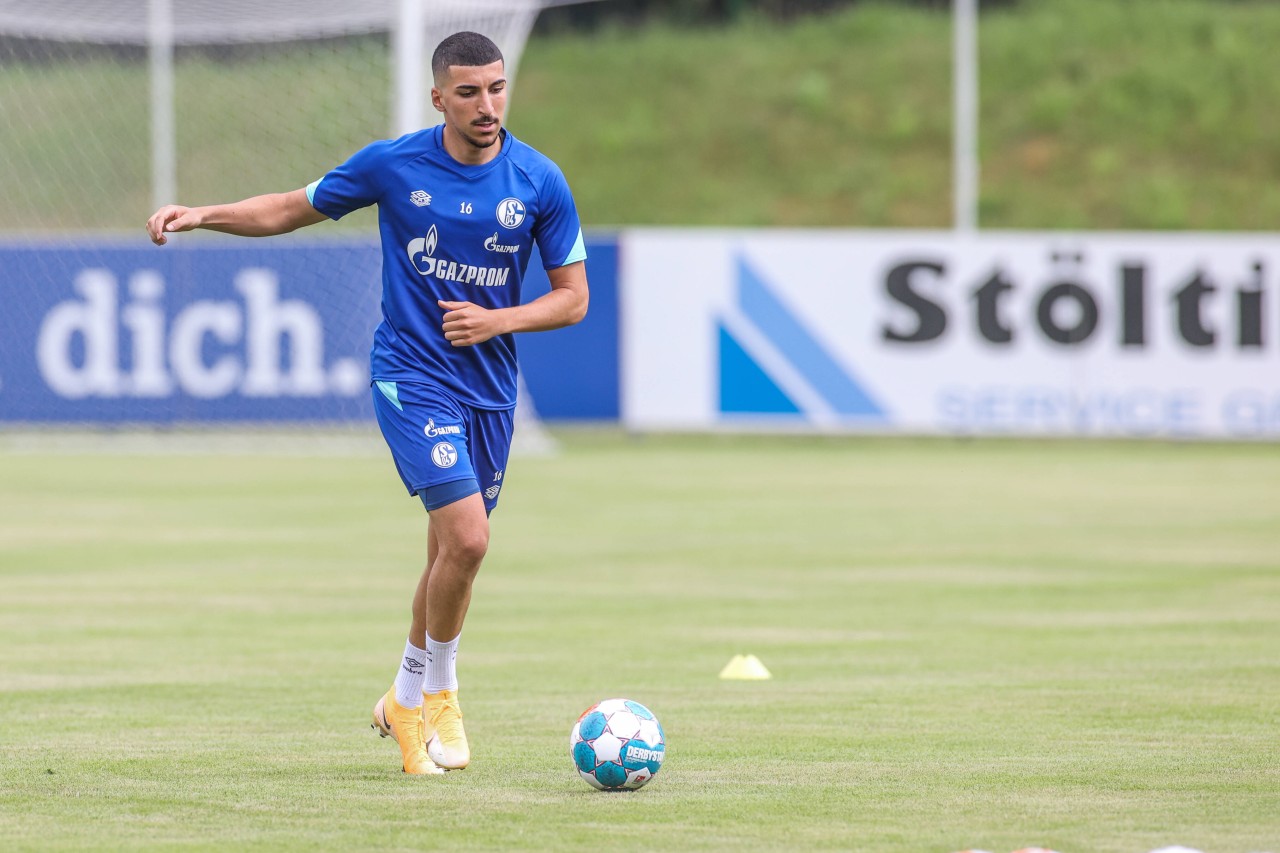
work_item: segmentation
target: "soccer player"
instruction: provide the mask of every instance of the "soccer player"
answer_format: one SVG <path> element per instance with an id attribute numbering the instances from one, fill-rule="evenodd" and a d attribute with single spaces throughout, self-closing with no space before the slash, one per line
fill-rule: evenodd
<path id="1" fill-rule="evenodd" d="M 426 565 L 414 593 L 407 642 L 394 684 L 373 708 L 374 727 L 398 742 L 406 774 L 433 774 L 466 767 L 471 757 L 458 700 L 455 658 L 474 583 L 490 539 L 488 516 L 497 503 L 508 458 L 516 399 L 516 354 L 513 333 L 557 329 L 583 319 L 588 302 L 584 244 L 574 201 L 559 167 L 503 128 L 508 88 L 499 47 L 481 34 L 461 32 L 444 39 L 433 54 L 432 103 L 445 119 L 441 126 L 370 144 L 305 189 L 205 207 L 164 206 L 146 224 L 152 241 L 163 246 L 167 234 L 201 228 L 249 237 L 282 234 L 377 203 L 383 258 L 382 321 L 375 332 L 371 357 L 372 394 L 378 421 L 406 489 L 421 499 L 429 516 Z M 549 293 L 522 305 L 521 284 L 534 242 L 538 245 L 552 287 Z"/>

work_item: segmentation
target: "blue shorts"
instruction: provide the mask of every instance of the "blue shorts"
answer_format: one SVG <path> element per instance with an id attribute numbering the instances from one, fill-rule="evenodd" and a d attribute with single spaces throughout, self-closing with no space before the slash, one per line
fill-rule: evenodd
<path id="1" fill-rule="evenodd" d="M 433 510 L 479 492 L 483 496 L 486 512 L 491 512 L 496 506 L 509 454 L 513 430 L 514 411 L 476 409 L 461 403 L 444 390 L 432 384 L 374 381 L 372 391 L 376 416 L 401 478 L 411 495 L 420 495 L 427 510 Z"/>

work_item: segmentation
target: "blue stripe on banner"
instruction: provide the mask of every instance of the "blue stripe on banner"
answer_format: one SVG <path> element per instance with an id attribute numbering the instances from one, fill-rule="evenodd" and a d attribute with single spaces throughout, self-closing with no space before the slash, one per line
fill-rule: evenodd
<path id="1" fill-rule="evenodd" d="M 722 324 L 718 323 L 719 363 L 720 367 L 719 404 L 720 412 L 727 414 L 781 414 L 794 415 L 802 413 L 799 408 Z"/>
<path id="2" fill-rule="evenodd" d="M 738 257 L 739 304 L 744 314 L 792 364 L 817 393 L 840 415 L 883 416 L 883 410 L 812 336 L 803 325 L 771 291 L 765 283 L 743 258 Z"/>

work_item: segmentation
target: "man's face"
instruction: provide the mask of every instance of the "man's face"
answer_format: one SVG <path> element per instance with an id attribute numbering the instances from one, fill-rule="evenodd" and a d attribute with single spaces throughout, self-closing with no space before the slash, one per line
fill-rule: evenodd
<path id="1" fill-rule="evenodd" d="M 432 92 L 434 107 L 444 113 L 446 126 L 450 128 L 466 143 L 476 149 L 488 148 L 498 141 L 507 101 L 507 83 L 502 60 L 483 66 L 450 66 L 446 74 L 436 80 Z"/>

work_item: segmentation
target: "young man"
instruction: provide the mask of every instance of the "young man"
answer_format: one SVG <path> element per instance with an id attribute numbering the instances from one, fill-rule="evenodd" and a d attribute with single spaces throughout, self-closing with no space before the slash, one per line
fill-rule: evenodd
<path id="1" fill-rule="evenodd" d="M 516 392 L 515 332 L 549 330 L 577 323 L 586 315 L 588 296 L 580 222 L 567 183 L 554 163 L 507 132 L 502 126 L 507 96 L 503 57 L 495 44 L 483 35 L 463 31 L 443 40 L 434 53 L 432 103 L 445 117 L 441 126 L 369 145 L 307 188 L 206 207 L 163 206 L 146 223 L 153 242 L 163 246 L 169 233 L 202 228 L 246 236 L 278 235 L 377 203 L 383 255 L 383 319 L 375 333 L 371 359 L 375 411 L 398 471 L 410 494 L 420 497 L 429 515 L 427 561 L 413 597 L 409 635 L 395 683 L 374 707 L 374 727 L 400 745 L 405 773 L 432 774 L 465 767 L 471 758 L 458 701 L 455 656 L 472 589 L 489 541 L 488 515 L 496 505 L 510 448 Z M 527 304 L 520 304 L 521 282 L 535 241 L 547 269 L 552 291 Z"/>

